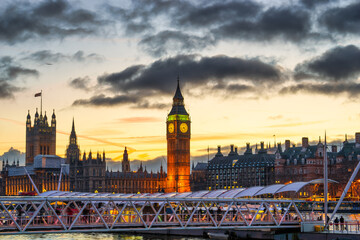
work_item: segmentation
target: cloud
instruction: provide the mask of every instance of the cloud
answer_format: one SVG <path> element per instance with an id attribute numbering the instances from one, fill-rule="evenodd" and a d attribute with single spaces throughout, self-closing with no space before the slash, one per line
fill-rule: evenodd
<path id="1" fill-rule="evenodd" d="M 91 61 L 102 62 L 104 59 L 104 57 L 98 54 L 94 53 L 86 54 L 82 51 L 78 51 L 72 55 L 68 55 L 60 53 L 55 53 L 49 50 L 43 50 L 28 54 L 30 55 L 24 57 L 23 60 L 29 60 L 40 63 L 45 64 L 51 64 L 60 62 L 65 61 L 75 61 L 80 62 Z"/>
<path id="2" fill-rule="evenodd" d="M 168 55 L 170 53 L 175 51 L 177 53 L 184 51 L 189 52 L 195 50 L 199 51 L 211 45 L 215 45 L 215 38 L 210 35 L 207 35 L 203 37 L 200 37 L 184 33 L 180 31 L 171 31 L 167 30 L 158 33 L 154 35 L 149 35 L 143 38 L 139 43 L 140 47 L 151 55 L 157 57 L 164 55 Z"/>
<path id="3" fill-rule="evenodd" d="M 89 91 L 90 89 L 89 85 L 90 81 L 90 78 L 87 76 L 82 78 L 80 77 L 73 79 L 69 82 L 69 86 L 70 86 L 76 89 L 80 89 L 85 91 Z"/>
<path id="4" fill-rule="evenodd" d="M 2 80 L 0 80 L 0 99 L 5 99 L 14 98 L 14 93 L 22 90 L 22 88 L 17 87 L 6 82 Z"/>
<path id="5" fill-rule="evenodd" d="M 282 124 L 278 124 L 274 125 L 264 126 L 267 128 L 276 128 L 293 127 L 307 125 L 311 125 L 316 124 L 323 123 L 326 121 L 311 121 L 307 122 L 297 122 Z"/>
<path id="6" fill-rule="evenodd" d="M 295 74 L 294 78 L 297 80 L 307 79 L 311 78 L 316 79 L 321 79 L 331 81 L 349 80 L 358 77 L 360 73 L 360 49 L 352 44 L 347 46 L 340 46 L 329 50 L 320 56 L 314 58 L 303 63 L 297 65 L 295 69 Z"/>
<path id="7" fill-rule="evenodd" d="M 21 152 L 21 151 L 16 149 L 12 147 L 8 150 L 9 151 L 3 153 L 3 155 L 0 155 L 0 160 L 4 161 L 8 160 L 8 162 L 11 166 L 15 161 L 15 165 L 18 159 L 19 160 L 19 164 L 23 166 L 25 165 L 25 153 Z"/>
<path id="8" fill-rule="evenodd" d="M 298 42 L 310 38 L 316 37 L 318 35 L 311 32 L 310 13 L 299 7 L 293 6 L 290 8 L 271 8 L 262 13 L 259 17 L 252 20 L 237 20 L 224 24 L 213 30 L 213 33 L 220 38 L 241 39 L 252 39 L 260 41 L 267 41 L 275 39 L 282 39 L 288 41 Z"/>
<path id="9" fill-rule="evenodd" d="M 0 13 L 0 40 L 12 44 L 36 38 L 63 38 L 69 36 L 85 36 L 97 33 L 100 29 L 99 26 L 103 26 L 107 22 L 100 18 L 93 12 L 83 9 L 77 9 L 70 5 L 68 1 L 64 0 L 52 0 L 48 1 L 42 1 L 36 4 L 23 3 L 15 2 L 3 7 Z"/>
<path id="10" fill-rule="evenodd" d="M 301 83 L 285 87 L 284 87 L 278 92 L 281 94 L 292 94 L 296 93 L 303 92 L 314 94 L 321 94 L 329 96 L 337 96 L 342 94 L 346 94 L 349 98 L 358 98 L 358 97 L 360 93 L 360 83 L 351 82 L 341 83 L 335 83 L 331 82 L 329 83 Z"/>
<path id="11" fill-rule="evenodd" d="M 193 89 L 197 87 L 202 90 L 215 91 L 221 89 L 226 90 L 230 93 L 238 93 L 253 91 L 256 89 L 253 85 L 257 84 L 257 89 L 270 87 L 273 84 L 283 82 L 285 78 L 280 70 L 274 65 L 263 62 L 258 59 L 247 59 L 224 56 L 202 57 L 198 55 L 178 55 L 171 58 L 158 60 L 148 65 L 136 65 L 128 67 L 122 71 L 108 74 L 104 74 L 98 77 L 98 86 L 106 89 L 114 94 L 114 96 L 97 95 L 87 99 L 79 99 L 74 102 L 73 106 L 87 105 L 100 106 L 111 106 L 123 104 L 131 104 L 137 108 L 152 108 L 161 109 L 170 107 L 169 103 L 158 102 L 159 96 L 165 96 L 173 94 L 176 84 L 176 74 L 180 72 L 182 84 L 189 85 Z"/>
<path id="12" fill-rule="evenodd" d="M 158 122 L 162 121 L 162 119 L 153 117 L 130 117 L 128 118 L 123 118 L 119 119 L 119 122 L 124 123 L 143 123 L 154 122 Z"/>
<path id="13" fill-rule="evenodd" d="M 179 12 L 179 14 L 174 16 L 174 23 L 178 26 L 185 26 L 194 28 L 197 27 L 207 27 L 217 25 L 220 23 L 225 23 L 227 22 L 241 19 L 252 18 L 258 14 L 261 9 L 260 5 L 254 2 L 250 1 L 230 1 L 226 2 L 214 2 L 207 5 L 202 4 L 189 6 L 190 9 L 187 11 L 183 11 Z"/>
<path id="14" fill-rule="evenodd" d="M 177 73 L 180 73 L 183 82 L 188 83 L 194 86 L 204 86 L 208 81 L 212 81 L 216 83 L 223 83 L 232 80 L 237 80 L 241 79 L 248 82 L 259 84 L 278 83 L 283 80 L 283 76 L 280 70 L 274 66 L 257 59 L 245 59 L 241 58 L 224 56 L 224 55 L 209 57 L 202 57 L 198 55 L 179 55 L 174 57 L 155 61 L 147 66 L 141 65 L 136 65 L 128 68 L 123 71 L 111 74 L 104 74 L 98 78 L 99 84 L 107 86 L 108 84 L 113 90 L 120 91 L 137 91 L 141 90 L 149 92 L 157 92 L 169 94 L 173 93 L 175 87 L 175 83 L 174 79 Z"/>
<path id="15" fill-rule="evenodd" d="M 360 2 L 355 3 L 351 4 L 344 7 L 335 7 L 328 10 L 323 13 L 319 20 L 320 24 L 326 27 L 329 31 L 334 32 L 341 34 L 351 33 L 352 34 L 360 34 L 360 14 L 359 16 L 360 8 Z"/>
<path id="16" fill-rule="evenodd" d="M 268 119 L 271 120 L 277 120 L 285 118 L 282 116 L 284 115 L 272 115 L 274 116 L 269 116 Z"/>
<path id="17" fill-rule="evenodd" d="M 108 97 L 103 94 L 99 94 L 101 95 L 96 95 L 92 97 L 89 99 L 79 99 L 74 101 L 72 105 L 75 106 L 87 106 L 85 105 L 92 106 L 114 106 L 123 104 L 136 103 L 139 99 L 140 98 L 136 96 L 126 95 L 119 95 L 112 97 Z"/>
<path id="18" fill-rule="evenodd" d="M 155 22 L 153 22 L 155 18 L 159 18 L 162 14 L 166 18 L 173 16 L 175 16 L 182 11 L 186 11 L 193 5 L 187 1 L 173 0 L 164 0 L 152 1 L 141 0 L 137 1 L 133 1 L 128 8 L 125 8 L 111 5 L 107 5 L 106 9 L 113 19 L 120 21 L 123 25 L 123 28 L 126 35 L 140 34 L 145 33 L 149 33 L 155 29 L 153 25 L 158 24 L 159 20 Z"/>
<path id="19" fill-rule="evenodd" d="M 22 90 L 24 89 L 15 85 L 14 86 L 14 81 L 18 79 L 20 77 L 24 78 L 29 77 L 37 77 L 39 74 L 38 70 L 26 68 L 15 62 L 13 58 L 8 56 L 5 56 L 0 58 L 0 99 L 3 99 L 14 98 L 14 93 Z"/>
<path id="20" fill-rule="evenodd" d="M 310 8 L 310 9 L 315 7 L 319 5 L 323 5 L 333 2 L 338 1 L 336 0 L 315 0 L 317 1 L 311 0 L 300 0 L 301 3 L 308 8 Z"/>

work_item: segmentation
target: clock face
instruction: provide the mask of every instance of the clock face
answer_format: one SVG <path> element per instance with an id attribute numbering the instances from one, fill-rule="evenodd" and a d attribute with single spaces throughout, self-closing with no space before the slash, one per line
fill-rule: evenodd
<path id="1" fill-rule="evenodd" d="M 168 125 L 168 129 L 169 133 L 173 133 L 174 131 L 174 125 L 175 124 L 171 123 Z"/>
<path id="2" fill-rule="evenodd" d="M 182 133 L 186 133 L 188 130 L 188 125 L 185 123 L 181 123 L 180 126 L 180 130 Z"/>

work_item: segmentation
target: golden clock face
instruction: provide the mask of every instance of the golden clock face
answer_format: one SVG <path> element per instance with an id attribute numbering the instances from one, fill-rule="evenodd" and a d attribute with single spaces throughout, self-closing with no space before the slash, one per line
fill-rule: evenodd
<path id="1" fill-rule="evenodd" d="M 186 133 L 188 130 L 188 125 L 185 123 L 181 123 L 180 126 L 180 130 L 182 133 Z"/>
<path id="2" fill-rule="evenodd" d="M 173 133 L 174 131 L 174 125 L 175 124 L 171 123 L 168 125 L 168 129 L 169 133 Z"/>

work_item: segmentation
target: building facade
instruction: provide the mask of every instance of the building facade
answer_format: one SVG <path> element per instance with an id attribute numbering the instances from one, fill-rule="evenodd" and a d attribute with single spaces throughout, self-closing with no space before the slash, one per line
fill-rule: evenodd
<path id="1" fill-rule="evenodd" d="M 32 160 L 32 164 L 28 164 L 27 166 L 20 166 L 14 163 L 11 165 L 6 162 L 3 166 L 1 171 L 2 183 L 1 187 L 2 191 L 1 195 L 8 195 L 35 194 L 35 189 L 28 176 L 30 176 L 39 192 L 43 192 L 58 189 L 60 174 L 62 171 L 62 176 L 59 189 L 63 191 L 69 191 L 69 170 L 68 165 L 64 164 L 66 160 L 54 155 L 38 155 Z"/>
<path id="2" fill-rule="evenodd" d="M 261 148 L 259 149 L 257 154 L 253 154 L 250 144 L 248 142 L 246 150 L 243 155 L 239 155 L 237 149 L 231 144 L 229 155 L 225 156 L 222 154 L 220 146 L 218 147 L 218 151 L 213 159 L 209 161 L 207 169 L 207 186 L 209 190 L 222 189 L 243 188 L 255 186 L 265 186 L 274 184 L 275 180 L 275 175 L 274 168 L 275 158 L 274 154 L 268 154 L 263 142 L 261 142 Z"/>
<path id="3" fill-rule="evenodd" d="M 298 181 L 308 181 L 324 178 L 324 145 L 319 138 L 318 144 L 310 145 L 307 137 L 303 137 L 301 146 L 291 145 L 289 140 L 285 140 L 285 149 L 283 152 L 280 148 L 276 153 L 275 167 L 276 183 L 286 184 L 286 183 Z M 327 148 L 328 174 L 328 178 L 339 182 L 329 184 L 329 195 L 333 197 L 338 197 L 340 196 L 357 164 L 360 159 L 360 133 L 356 133 L 355 142 L 349 143 L 346 136 L 345 140 L 339 153 L 336 145 L 330 146 L 331 150 Z M 299 193 L 299 197 L 322 196 L 323 192 L 323 184 L 314 184 L 306 187 Z M 349 195 L 354 196 L 360 196 L 360 186 L 358 181 L 359 177 L 357 177 L 349 191 Z"/>
<path id="4" fill-rule="evenodd" d="M 36 111 L 34 120 L 34 124 L 32 126 L 30 112 L 28 112 L 26 123 L 26 165 L 32 164 L 35 156 L 39 155 L 56 155 L 56 121 L 55 110 L 52 115 L 51 124 L 49 125 L 46 113 L 46 111 L 44 117 L 41 112 L 39 117 L 37 108 Z"/>

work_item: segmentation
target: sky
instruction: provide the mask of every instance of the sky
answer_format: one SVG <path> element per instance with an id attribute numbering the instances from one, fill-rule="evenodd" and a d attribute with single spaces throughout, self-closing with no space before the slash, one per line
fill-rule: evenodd
<path id="1" fill-rule="evenodd" d="M 130 160 L 141 160 L 166 159 L 166 117 L 170 110 L 178 76 L 185 101 L 185 106 L 191 117 L 191 159 L 207 160 L 207 148 L 213 155 L 218 144 L 227 149 L 231 143 L 242 149 L 248 141 L 252 146 L 261 141 L 271 144 L 289 139 L 295 144 L 299 144 L 302 137 L 309 137 L 310 142 L 315 143 L 327 132 L 328 142 L 340 144 L 346 134 L 353 140 L 355 132 L 360 131 L 359 95 L 360 91 L 360 2 L 348 0 L 237 1 L 181 0 L 94 1 L 78 0 L 19 1 L 5 0 L 0 2 L 0 155 L 13 151 L 25 152 L 25 120 L 29 109 L 33 121 L 36 108 L 40 108 L 40 98 L 35 98 L 34 94 L 43 90 L 43 110 L 50 117 L 54 108 L 57 119 L 57 155 L 64 157 L 73 117 L 81 151 L 90 152 L 105 151 L 108 159 L 113 163 L 121 160 L 125 145 L 130 151 Z"/>

